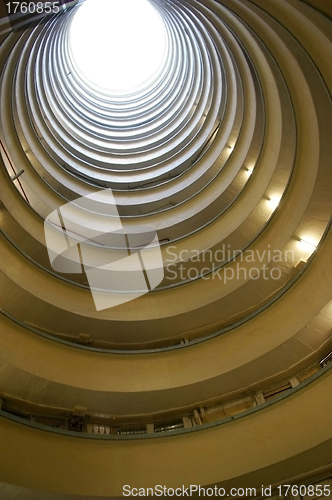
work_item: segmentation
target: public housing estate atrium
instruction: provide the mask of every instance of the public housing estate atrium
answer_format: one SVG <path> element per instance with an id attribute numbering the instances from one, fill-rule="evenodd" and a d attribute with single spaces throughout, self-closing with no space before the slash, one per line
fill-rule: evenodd
<path id="1" fill-rule="evenodd" d="M 9 22 L 3 1 L 1 29 L 0 306 L 0 498 L 31 499 L 102 498 L 122 495 L 124 485 L 141 489 L 163 484 L 170 488 L 194 485 L 223 488 L 255 487 L 259 497 L 261 485 L 331 483 L 332 431 L 331 421 L 332 237 L 331 225 L 332 191 L 332 87 L 331 2 L 327 0 L 150 0 L 163 45 L 155 67 L 133 88 L 92 80 L 81 68 L 71 39 L 74 20 L 93 0 L 81 5 L 74 2 L 21 26 Z M 147 293 L 113 307 L 97 311 L 85 272 L 64 272 L 51 266 L 44 233 L 44 220 L 54 211 L 75 200 L 99 194 L 112 192 L 123 227 L 152 227 L 157 233 L 163 261 L 163 280 Z M 79 207 L 80 217 L 94 227 L 99 225 L 101 215 L 87 205 Z M 101 33 L 115 25 L 111 15 L 100 9 Z M 122 45 L 110 44 L 114 56 Z"/>

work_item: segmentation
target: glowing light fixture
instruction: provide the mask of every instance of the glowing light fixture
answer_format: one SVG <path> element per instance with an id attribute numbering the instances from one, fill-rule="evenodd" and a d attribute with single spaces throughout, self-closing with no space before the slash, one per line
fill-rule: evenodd
<path id="1" fill-rule="evenodd" d="M 160 69 L 163 61 L 166 48 L 166 31 L 160 15 L 148 0 L 86 0 L 78 9 L 71 24 L 69 34 L 69 44 L 73 61 L 81 74 L 88 82 L 106 91 L 112 91 L 126 93 L 133 90 L 144 83 Z"/>
<path id="2" fill-rule="evenodd" d="M 270 198 L 268 198 L 269 205 L 274 209 L 279 205 L 280 199 L 279 197 L 274 196 Z"/>
<path id="3" fill-rule="evenodd" d="M 250 177 L 252 175 L 253 171 L 253 167 L 245 167 L 245 170 L 248 177 Z"/>
<path id="4" fill-rule="evenodd" d="M 316 250 L 317 246 L 317 245 L 313 243 L 306 240 L 300 238 L 299 241 L 303 250 L 312 252 Z"/>

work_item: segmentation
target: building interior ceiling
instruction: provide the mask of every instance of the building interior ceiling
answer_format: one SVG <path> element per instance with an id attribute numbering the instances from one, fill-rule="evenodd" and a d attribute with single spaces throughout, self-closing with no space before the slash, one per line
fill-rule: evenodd
<path id="1" fill-rule="evenodd" d="M 69 40 L 71 23 L 85 2 L 62 2 L 58 13 L 26 17 L 7 16 L 4 1 L 0 10 L 0 498 L 32 500 L 93 499 L 121 497 L 124 484 L 145 488 L 162 483 L 174 488 L 192 484 L 214 487 L 258 487 L 262 485 L 331 483 L 332 473 L 332 336 L 332 168 L 332 1 L 326 0 L 148 0 L 161 17 L 165 32 L 166 46 L 162 64 L 149 79 L 131 91 L 104 90 L 85 79 L 72 56 Z M 87 272 L 73 273 L 52 267 L 45 232 L 45 220 L 79 199 L 90 199 L 110 192 L 125 231 L 142 231 L 142 226 L 155 230 L 162 260 L 163 279 L 146 294 L 97 311 Z M 77 211 L 79 223 L 104 228 L 101 215 L 87 205 Z M 145 253 L 156 269 L 156 245 Z M 107 255 L 119 257 L 124 249 L 106 247 Z M 119 288 L 110 293 L 122 297 Z"/>

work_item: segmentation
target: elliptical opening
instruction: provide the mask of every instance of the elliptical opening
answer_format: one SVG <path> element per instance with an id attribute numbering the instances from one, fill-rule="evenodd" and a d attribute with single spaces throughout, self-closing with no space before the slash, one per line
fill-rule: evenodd
<path id="1" fill-rule="evenodd" d="M 161 70 L 166 48 L 166 30 L 162 19 L 156 8 L 147 0 L 86 0 L 77 10 L 71 24 L 69 34 L 69 44 L 71 51 L 72 60 L 81 76 L 91 85 L 108 92 L 123 93 L 129 93 L 142 86 Z"/>

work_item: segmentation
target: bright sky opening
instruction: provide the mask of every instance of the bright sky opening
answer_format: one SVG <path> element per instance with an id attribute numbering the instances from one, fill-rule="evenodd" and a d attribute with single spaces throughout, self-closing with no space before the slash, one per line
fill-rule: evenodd
<path id="1" fill-rule="evenodd" d="M 154 75 L 162 63 L 166 44 L 166 34 L 164 24 L 158 12 L 148 0 L 86 0 L 78 9 L 70 26 L 69 40 L 73 58 L 79 70 L 87 81 L 107 91 L 126 92 L 133 90 Z"/>

